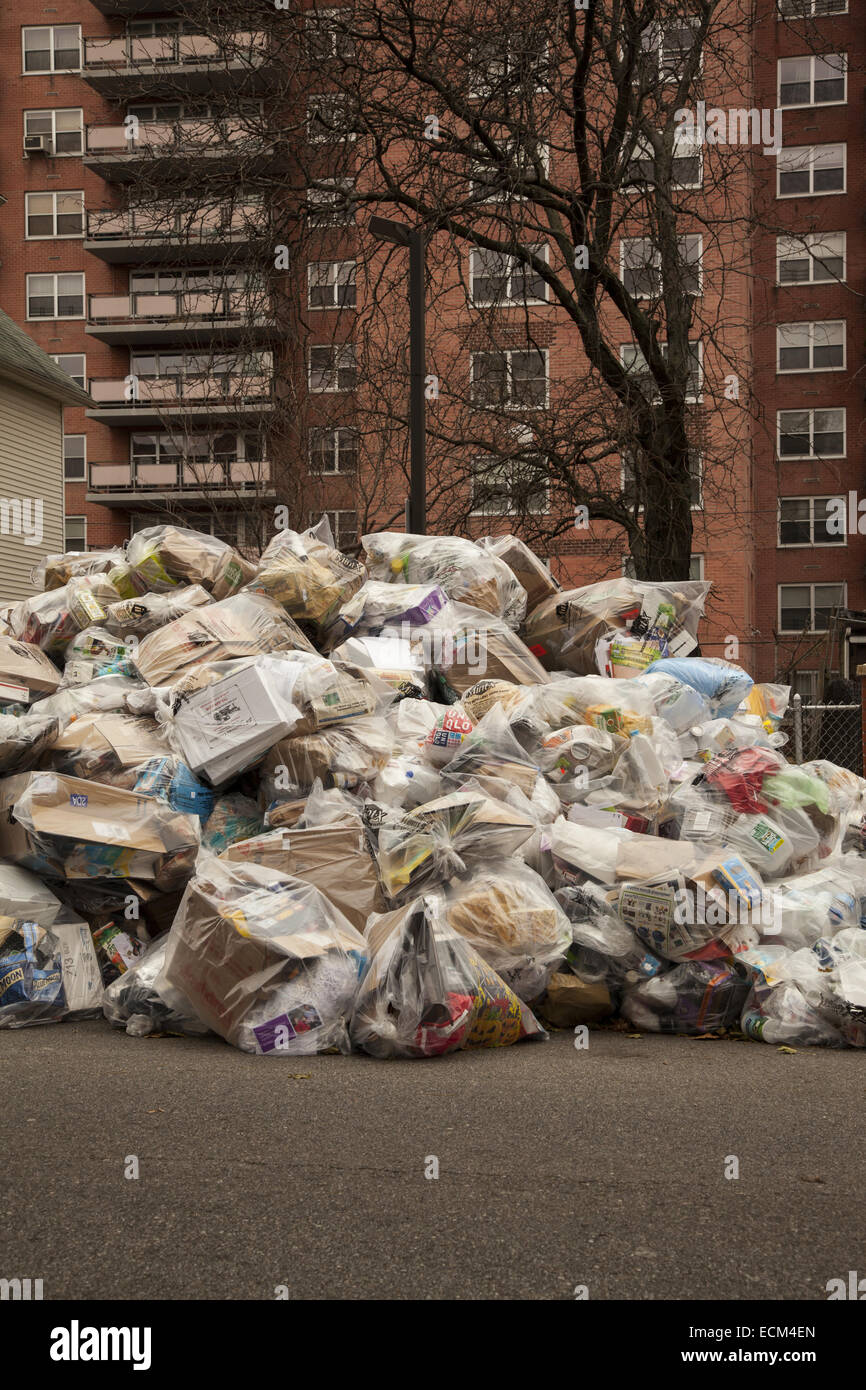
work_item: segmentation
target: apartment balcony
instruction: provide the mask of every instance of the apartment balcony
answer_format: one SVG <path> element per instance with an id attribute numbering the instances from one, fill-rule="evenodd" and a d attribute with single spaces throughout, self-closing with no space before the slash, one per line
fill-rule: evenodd
<path id="1" fill-rule="evenodd" d="M 104 15 L 111 17 L 119 16 L 134 18 L 141 18 L 151 15 L 163 16 L 182 6 L 173 5 L 170 0 L 90 0 L 91 5 Z"/>
<path id="2" fill-rule="evenodd" d="M 239 90 L 249 93 L 266 91 L 280 70 L 268 48 L 266 36 L 260 33 L 237 33 L 230 41 L 220 42 L 204 34 L 179 33 L 152 37 L 132 36 L 85 38 L 81 76 L 96 90 L 108 99 L 127 99 L 131 97 L 205 93 Z"/>
<path id="3" fill-rule="evenodd" d="M 253 496 L 272 496 L 275 492 L 270 461 L 225 460 L 158 463 L 129 462 L 125 463 L 91 463 L 89 467 L 87 500 L 106 506 L 161 510 L 167 498 L 177 497 L 189 502 L 225 497 L 226 501 Z"/>
<path id="4" fill-rule="evenodd" d="M 105 209 L 88 211 L 84 247 L 86 251 L 111 264 L 173 264 L 211 262 L 234 258 L 243 247 L 256 245 L 266 237 L 267 219 L 262 202 L 249 202 L 241 205 L 186 208 L 151 206 L 147 208 L 125 210 Z"/>
<path id="5" fill-rule="evenodd" d="M 171 122 L 140 122 L 135 126 L 87 126 L 83 165 L 111 183 L 129 183 L 146 176 L 152 179 L 186 177 L 205 180 L 212 174 L 243 170 L 245 176 L 254 178 L 257 173 L 289 172 L 290 164 L 287 144 L 275 137 L 265 138 L 254 131 L 241 119 L 229 117 L 224 120 L 186 118 Z"/>
<path id="6" fill-rule="evenodd" d="M 242 341 L 264 343 L 275 334 L 274 314 L 266 306 L 264 293 L 260 290 L 232 288 L 201 291 L 143 292 L 117 296 L 97 294 L 89 295 L 86 333 L 109 344 L 137 346 L 172 342 L 181 345 L 203 344 L 217 339 L 226 343 Z"/>
<path id="7" fill-rule="evenodd" d="M 274 409 L 273 381 L 270 376 L 239 373 L 224 374 L 106 379 L 91 379 L 88 388 L 96 407 L 85 411 L 88 417 L 110 426 L 151 427 L 172 419 L 217 420 L 255 418 Z"/>

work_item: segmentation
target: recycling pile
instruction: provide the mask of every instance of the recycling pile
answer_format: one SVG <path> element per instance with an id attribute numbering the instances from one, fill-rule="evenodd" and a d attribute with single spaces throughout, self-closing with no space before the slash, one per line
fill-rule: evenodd
<path id="1" fill-rule="evenodd" d="M 737 664 L 698 656 L 698 628 L 709 584 L 611 580 L 564 593 L 520 539 L 366 535 L 361 562 L 339 553 L 325 521 L 305 533 L 279 531 L 255 565 L 215 538 L 167 525 L 139 532 L 122 551 L 50 557 L 35 575 L 38 595 L 0 612 L 0 1028 L 103 1015 L 129 1034 L 218 1035 L 240 1050 L 267 1055 L 359 1050 L 377 1057 L 431 1057 L 462 1048 L 497 1046 L 619 1016 L 635 1029 L 698 1035 L 741 1032 L 766 1042 L 866 1046 L 866 781 L 824 760 L 796 766 L 784 758 L 787 687 L 755 684 Z"/>

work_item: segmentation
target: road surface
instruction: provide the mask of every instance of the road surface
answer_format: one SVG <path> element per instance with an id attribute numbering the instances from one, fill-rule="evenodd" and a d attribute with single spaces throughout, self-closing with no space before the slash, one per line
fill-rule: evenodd
<path id="1" fill-rule="evenodd" d="M 571 1299 L 583 1284 L 592 1299 L 826 1299 L 826 1281 L 866 1267 L 860 1212 L 866 1177 L 862 1127 L 863 1055 L 806 1048 L 791 1054 L 766 1045 L 593 1031 L 587 1050 L 576 1050 L 569 1032 L 554 1033 L 550 1041 L 421 1062 L 331 1056 L 297 1059 L 247 1057 L 215 1039 L 133 1039 L 98 1021 L 0 1033 L 0 1092 L 3 1098 L 0 1276 L 42 1278 L 45 1298 L 271 1299 L 282 1285 L 290 1298 Z"/>

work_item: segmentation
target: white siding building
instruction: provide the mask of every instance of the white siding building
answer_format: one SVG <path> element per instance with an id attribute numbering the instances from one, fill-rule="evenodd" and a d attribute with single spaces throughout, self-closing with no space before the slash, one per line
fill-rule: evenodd
<path id="1" fill-rule="evenodd" d="M 64 551 L 63 406 L 91 405 L 90 397 L 5 314 L 0 310 L 0 606 L 32 595 L 31 571 L 44 556 Z"/>

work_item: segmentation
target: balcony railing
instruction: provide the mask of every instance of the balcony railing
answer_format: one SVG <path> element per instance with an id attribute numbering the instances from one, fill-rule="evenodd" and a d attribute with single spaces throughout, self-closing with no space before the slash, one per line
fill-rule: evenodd
<path id="1" fill-rule="evenodd" d="M 265 219 L 263 203 L 250 203 L 230 208 L 219 206 L 188 210 L 156 207 L 118 211 L 104 209 L 87 211 L 86 239 L 97 241 L 121 240 L 174 241 L 220 240 L 227 237 L 238 236 L 258 226 L 263 227 Z"/>
<path id="2" fill-rule="evenodd" d="M 244 401 L 270 403 L 274 384 L 270 376 L 234 372 L 203 375 L 172 375 L 161 377 L 134 377 L 90 380 L 88 389 L 97 408 L 131 410 L 177 405 L 199 406 L 209 404 L 222 405 Z"/>
<path id="3" fill-rule="evenodd" d="M 116 126 L 93 125 L 86 128 L 86 155 L 124 156 L 137 153 L 166 154 L 198 153 L 209 151 L 222 153 L 227 149 L 245 144 L 263 148 L 265 143 L 251 132 L 243 121 L 233 118 L 222 120 L 187 118 L 172 122 L 140 122 Z"/>
<path id="4" fill-rule="evenodd" d="M 89 490 L 94 491 L 182 491 L 222 489 L 244 491 L 270 483 L 270 461 L 232 460 L 227 459 L 219 461 L 179 461 L 165 462 L 89 463 Z"/>
<path id="5" fill-rule="evenodd" d="M 205 35 L 185 33 L 148 37 L 125 36 L 112 38 L 98 37 L 84 39 L 84 58 L 82 70 L 84 74 L 109 72 L 138 71 L 172 65 L 183 67 L 201 67 L 217 62 L 251 64 L 261 63 L 267 55 L 267 39 L 263 33 L 237 33 L 230 42 L 221 42 Z"/>
<path id="6" fill-rule="evenodd" d="M 140 292 L 118 296 L 95 294 L 89 295 L 87 320 L 89 325 L 109 325 L 127 322 L 179 321 L 184 324 L 209 323 L 241 323 L 255 316 L 267 316 L 269 309 L 261 295 L 243 287 L 204 291 Z"/>

